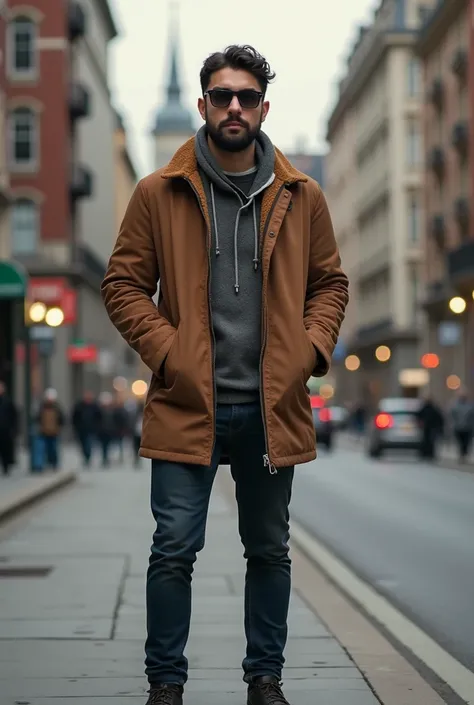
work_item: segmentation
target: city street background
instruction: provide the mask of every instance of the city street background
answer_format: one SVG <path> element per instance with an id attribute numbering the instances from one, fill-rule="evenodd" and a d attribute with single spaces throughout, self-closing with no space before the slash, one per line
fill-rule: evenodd
<path id="1" fill-rule="evenodd" d="M 292 7 L 264 0 L 229 6 L 215 0 L 0 0 L 0 589 L 0 705 L 107 704 L 134 705 L 143 702 L 144 579 L 153 529 L 149 507 L 149 462 L 138 461 L 142 416 L 152 373 L 115 330 L 104 308 L 100 286 L 128 204 L 141 177 L 164 166 L 202 124 L 196 108 L 200 68 L 207 55 L 232 43 L 251 43 L 266 57 L 278 76 L 268 89 L 271 110 L 264 130 L 297 168 L 319 182 L 329 205 L 343 266 L 350 283 L 350 301 L 328 375 L 307 381 L 320 457 L 297 470 L 292 509 L 295 531 L 295 587 L 286 679 L 296 705 L 315 705 L 318 695 L 326 705 L 457 705 L 474 702 L 474 521 L 473 500 L 474 464 L 474 164 L 474 0 L 301 0 Z M 240 664 L 242 645 L 241 598 L 243 566 L 224 468 L 213 499 L 207 549 L 197 569 L 191 688 L 196 705 L 241 701 Z"/>

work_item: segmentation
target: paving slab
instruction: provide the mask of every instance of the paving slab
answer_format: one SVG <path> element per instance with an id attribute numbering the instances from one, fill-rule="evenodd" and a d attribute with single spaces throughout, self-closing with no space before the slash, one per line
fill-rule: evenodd
<path id="1" fill-rule="evenodd" d="M 147 686 L 144 675 L 145 603 L 145 582 L 150 543 L 154 527 L 149 510 L 149 474 L 118 467 L 107 472 L 81 473 L 72 491 L 35 514 L 0 546 L 0 560 L 11 567 L 48 566 L 52 569 L 42 578 L 10 578 L 0 582 L 0 705 L 145 705 Z M 187 654 L 190 669 L 186 703 L 199 705 L 244 705 L 246 688 L 242 680 L 241 663 L 245 653 L 243 618 L 243 591 L 245 567 L 234 508 L 219 487 L 219 478 L 210 505 L 206 548 L 199 556 L 193 579 L 193 614 Z M 372 705 L 378 704 L 360 671 L 297 592 L 292 595 L 284 677 L 286 694 L 298 705 Z"/>
<path id="2" fill-rule="evenodd" d="M 245 701 L 245 687 L 240 687 L 238 691 L 220 692 L 197 692 L 190 688 L 186 690 L 186 705 L 222 705 L 225 699 L 225 705 L 243 705 Z M 381 705 L 371 691 L 334 691 L 330 690 L 317 692 L 322 705 Z M 125 696 L 101 698 L 77 697 L 69 697 L 61 698 L 60 705 L 144 705 L 144 695 Z M 319 705 L 315 697 L 315 691 L 300 691 L 294 694 L 297 700 L 293 698 L 293 693 L 290 688 L 286 688 L 286 695 L 298 705 Z M 7 697 L 2 705 L 58 705 L 58 700 L 54 698 L 30 698 L 23 703 Z"/>

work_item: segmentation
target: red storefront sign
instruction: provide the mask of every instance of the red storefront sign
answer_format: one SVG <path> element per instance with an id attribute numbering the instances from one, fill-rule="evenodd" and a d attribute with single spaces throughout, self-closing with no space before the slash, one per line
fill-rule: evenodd
<path id="1" fill-rule="evenodd" d="M 28 289 L 28 300 L 32 303 L 37 302 L 41 302 L 47 305 L 60 305 L 62 298 L 67 287 L 67 282 L 65 278 L 57 277 L 51 278 L 33 277 L 29 280 Z"/>
<path id="2" fill-rule="evenodd" d="M 47 307 L 57 306 L 61 308 L 64 314 L 64 318 L 63 325 L 71 324 L 75 322 L 76 318 L 77 302 L 77 295 L 74 289 L 69 288 L 67 278 L 59 277 L 33 277 L 29 280 L 28 291 L 28 300 L 30 304 L 38 302 L 44 303 Z"/>
<path id="3" fill-rule="evenodd" d="M 97 347 L 94 345 L 72 345 L 68 347 L 67 356 L 69 363 L 89 363 L 97 361 L 98 353 Z"/>

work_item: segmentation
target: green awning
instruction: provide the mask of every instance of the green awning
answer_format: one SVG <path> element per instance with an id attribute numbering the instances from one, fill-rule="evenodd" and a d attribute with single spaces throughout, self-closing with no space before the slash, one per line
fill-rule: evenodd
<path id="1" fill-rule="evenodd" d="M 15 299 L 22 298 L 26 295 L 27 285 L 27 275 L 24 269 L 18 263 L 10 261 L 0 261 L 0 299 Z"/>

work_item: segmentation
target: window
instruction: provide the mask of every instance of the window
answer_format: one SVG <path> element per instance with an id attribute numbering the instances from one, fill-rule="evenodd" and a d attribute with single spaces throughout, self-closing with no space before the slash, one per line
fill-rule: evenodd
<path id="1" fill-rule="evenodd" d="M 408 166 L 413 167 L 420 166 L 422 158 L 422 138 L 419 124 L 417 119 L 410 118 L 407 123 L 407 160 Z"/>
<path id="2" fill-rule="evenodd" d="M 416 193 L 411 193 L 408 198 L 408 238 L 410 244 L 416 244 L 419 242 L 420 228 L 420 218 L 421 216 L 419 199 Z"/>
<path id="3" fill-rule="evenodd" d="M 30 254 L 34 254 L 37 250 L 37 245 L 39 238 L 39 212 L 37 204 L 33 201 L 28 199 L 19 199 L 13 205 L 11 219 L 11 229 L 12 251 L 13 255 Z"/>
<path id="4" fill-rule="evenodd" d="M 420 287 L 420 279 L 418 269 L 415 264 L 409 268 L 408 277 L 409 275 L 409 297 L 408 301 L 409 309 L 409 319 L 414 323 L 416 323 L 419 314 L 420 294 L 421 294 Z"/>
<path id="5" fill-rule="evenodd" d="M 32 20 L 26 17 L 17 17 L 9 26 L 10 56 L 10 61 L 11 71 L 16 74 L 30 74 L 36 70 L 36 25 Z"/>
<path id="6" fill-rule="evenodd" d="M 37 116 L 35 112 L 29 108 L 18 108 L 11 113 L 11 122 L 10 126 L 11 132 L 11 160 L 13 165 L 31 167 L 37 161 Z"/>
<path id="7" fill-rule="evenodd" d="M 421 68 L 419 60 L 415 58 L 410 58 L 407 65 L 407 92 L 409 97 L 419 97 L 421 90 Z"/>

